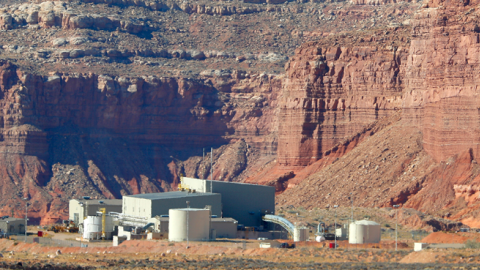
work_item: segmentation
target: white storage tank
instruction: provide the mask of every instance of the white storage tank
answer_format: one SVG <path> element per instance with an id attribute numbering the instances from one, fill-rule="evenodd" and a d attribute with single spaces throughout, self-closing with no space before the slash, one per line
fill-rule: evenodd
<path id="1" fill-rule="evenodd" d="M 209 209 L 188 208 L 184 208 L 180 209 L 169 209 L 169 235 L 168 237 L 169 241 L 187 241 L 187 230 L 188 232 L 188 240 L 193 241 L 209 240 L 210 226 L 210 217 L 211 213 Z M 188 231 L 187 228 L 187 221 L 188 223 Z"/>
<path id="2" fill-rule="evenodd" d="M 350 224 L 349 233 L 349 243 L 352 244 L 375 243 L 379 243 L 381 239 L 381 229 L 379 224 L 373 221 L 365 220 L 357 221 Z"/>
<path id="3" fill-rule="evenodd" d="M 84 220 L 83 227 L 83 238 L 86 239 L 100 239 L 102 236 L 102 216 L 89 216 Z M 112 237 L 112 233 L 114 229 L 113 221 L 113 217 L 109 216 L 105 216 L 105 230 L 106 238 L 109 239 Z"/>
<path id="4" fill-rule="evenodd" d="M 309 232 L 308 228 L 304 227 L 295 227 L 294 232 L 294 242 L 305 241 L 307 241 L 309 238 Z"/>

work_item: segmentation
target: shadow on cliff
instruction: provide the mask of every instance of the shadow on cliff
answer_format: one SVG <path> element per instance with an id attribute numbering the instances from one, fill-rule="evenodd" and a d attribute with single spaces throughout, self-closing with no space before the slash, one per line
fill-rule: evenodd
<path id="1" fill-rule="evenodd" d="M 163 162 L 164 158 L 168 157 L 160 147 L 150 144 L 145 145 L 125 138 L 121 135 L 111 133 L 105 130 L 93 130 L 81 129 L 71 126 L 49 130 L 49 164 L 57 164 L 79 166 L 98 191 L 107 197 L 119 198 L 123 195 L 147 192 L 158 192 L 163 191 L 162 182 L 172 178 L 167 166 L 167 162 Z M 108 191 L 100 191 L 98 180 L 102 182 Z"/>
<path id="2" fill-rule="evenodd" d="M 95 192 L 108 198 L 120 198 L 124 195 L 132 194 L 169 191 L 177 184 L 179 178 L 176 171 L 171 167 L 172 160 L 189 158 L 193 155 L 201 155 L 203 148 L 193 148 L 183 151 L 176 150 L 174 146 L 168 147 L 160 144 L 136 140 L 122 134 L 116 134 L 104 129 L 82 129 L 72 125 L 48 130 L 49 154 L 49 164 L 63 166 L 67 165 L 81 168 L 82 173 L 76 173 L 69 177 L 75 179 L 79 175 L 84 177 L 89 187 L 93 187 Z M 218 140 L 218 147 L 224 140 Z"/>

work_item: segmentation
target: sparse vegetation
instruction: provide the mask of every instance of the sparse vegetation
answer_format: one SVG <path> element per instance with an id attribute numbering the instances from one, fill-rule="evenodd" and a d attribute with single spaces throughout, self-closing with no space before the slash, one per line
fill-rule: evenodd
<path id="1" fill-rule="evenodd" d="M 465 248 L 478 249 L 480 248 L 480 243 L 474 240 L 467 240 L 465 244 Z"/>

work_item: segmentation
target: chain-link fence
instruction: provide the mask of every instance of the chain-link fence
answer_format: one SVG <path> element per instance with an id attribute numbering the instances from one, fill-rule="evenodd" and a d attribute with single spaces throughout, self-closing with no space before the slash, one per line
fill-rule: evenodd
<path id="1" fill-rule="evenodd" d="M 43 246 L 67 247 L 88 247 L 88 243 L 83 243 L 79 241 L 55 239 L 46 237 L 27 237 L 26 239 L 26 243 L 37 243 Z M 13 239 L 17 241 L 25 242 L 25 238 L 23 236 L 17 235 L 16 236 L 12 236 L 11 239 Z"/>
<path id="2" fill-rule="evenodd" d="M 88 245 L 84 243 L 82 243 L 78 241 L 67 240 L 63 240 L 48 238 L 38 237 L 34 237 L 36 238 L 32 238 L 32 242 L 41 244 L 42 245 L 47 246 L 66 247 L 87 247 Z"/>

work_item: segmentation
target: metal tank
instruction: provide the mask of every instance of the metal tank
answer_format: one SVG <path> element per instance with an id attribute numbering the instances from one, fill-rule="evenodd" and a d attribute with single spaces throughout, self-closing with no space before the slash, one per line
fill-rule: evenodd
<path id="1" fill-rule="evenodd" d="M 304 227 L 295 227 L 294 232 L 294 242 L 305 241 L 307 241 L 309 238 L 309 232 L 308 228 Z"/>
<path id="2" fill-rule="evenodd" d="M 184 208 L 180 209 L 169 209 L 169 241 L 187 241 L 187 233 L 188 235 L 188 240 L 192 241 L 196 241 L 209 240 L 210 226 L 210 210 L 206 209 L 190 208 Z"/>
<path id="3" fill-rule="evenodd" d="M 85 239 L 100 239 L 102 236 L 102 216 L 89 216 L 84 220 L 83 237 Z M 113 219 L 114 218 L 110 216 L 106 216 L 105 219 L 105 229 L 106 239 L 110 239 L 114 230 Z"/>
<path id="4" fill-rule="evenodd" d="M 352 244 L 377 243 L 379 243 L 381 239 L 381 229 L 379 224 L 373 221 L 364 220 L 358 221 L 350 224 L 349 233 L 349 243 Z"/>

